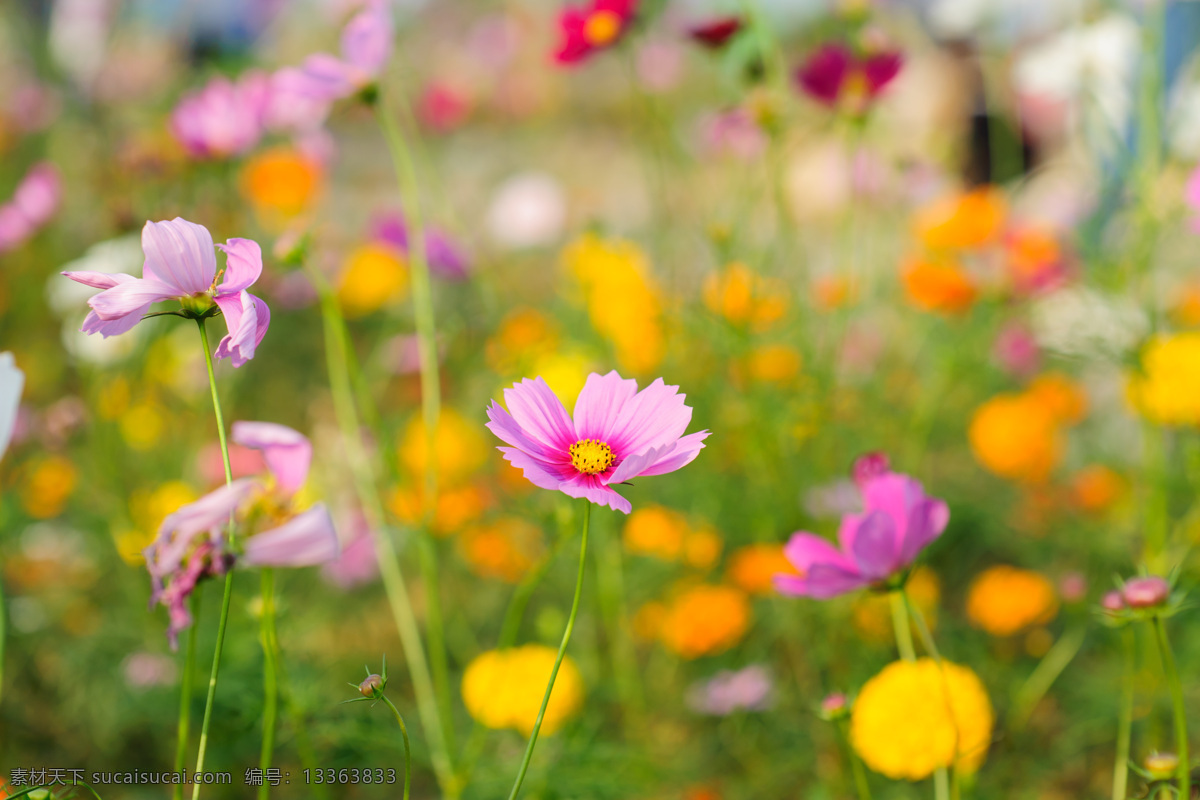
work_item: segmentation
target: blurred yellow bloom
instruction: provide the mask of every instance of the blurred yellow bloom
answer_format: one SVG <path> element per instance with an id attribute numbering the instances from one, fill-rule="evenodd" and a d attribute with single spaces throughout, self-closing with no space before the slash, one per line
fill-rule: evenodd
<path id="1" fill-rule="evenodd" d="M 430 525 L 430 532 L 439 537 L 448 536 L 478 519 L 492 504 L 491 494 L 481 485 L 439 487 L 436 506 Z M 420 489 L 407 486 L 398 486 L 388 495 L 388 508 L 401 521 L 414 527 L 422 523 L 424 508 Z"/>
<path id="2" fill-rule="evenodd" d="M 909 260 L 902 269 L 902 278 L 907 297 L 915 307 L 926 311 L 949 314 L 956 314 L 967 310 L 975 301 L 977 294 L 976 288 L 964 270 L 954 262 L 918 258 Z"/>
<path id="3" fill-rule="evenodd" d="M 967 617 L 973 625 L 995 636 L 1009 636 L 1023 629 L 1048 622 L 1058 613 L 1058 602 L 1054 586 L 1046 577 L 1036 572 L 1002 565 L 989 568 L 980 574 L 972 581 L 967 598 Z"/>
<path id="4" fill-rule="evenodd" d="M 318 164 L 291 148 L 281 147 L 267 150 L 250 158 L 243 167 L 240 178 L 240 191 L 260 213 L 285 219 L 297 215 L 307 208 L 317 193 L 320 185 L 321 171 Z"/>
<path id="5" fill-rule="evenodd" d="M 945 661 L 938 663 L 929 657 L 912 662 L 900 661 L 890 664 L 864 685 L 854 703 L 851 716 L 850 736 L 853 747 L 869 768 L 893 779 L 922 780 L 941 767 L 953 767 L 969 772 L 976 771 L 985 758 L 990 742 L 994 716 L 985 688 L 975 673 L 966 667 Z"/>
<path id="6" fill-rule="evenodd" d="M 739 642 L 747 631 L 751 618 L 749 599 L 742 591 L 733 587 L 720 585 L 698 585 L 683 590 L 670 601 L 660 622 L 659 635 L 666 647 L 685 659 L 692 659 L 725 651 Z"/>
<path id="7" fill-rule="evenodd" d="M 1128 386 L 1129 396 L 1135 408 L 1148 419 L 1161 425 L 1200 425 L 1200 332 L 1190 331 L 1181 333 L 1157 335 L 1148 342 L 1141 355 L 1142 373 L 1131 376 Z"/>
<path id="8" fill-rule="evenodd" d="M 1090 465 L 1079 470 L 1072 478 L 1070 484 L 1071 499 L 1074 505 L 1081 510 L 1090 513 L 1097 513 L 1107 510 L 1118 500 L 1125 490 L 1125 482 L 1114 470 L 1102 465 Z"/>
<path id="9" fill-rule="evenodd" d="M 658 601 L 651 601 L 642 605 L 634 614 L 631 625 L 635 637 L 639 640 L 645 642 L 651 642 L 658 639 L 661 631 L 663 622 L 666 617 L 666 605 Z"/>
<path id="10" fill-rule="evenodd" d="M 148 451 L 157 445 L 166 431 L 167 422 L 160 405 L 156 402 L 147 400 L 130 406 L 120 417 L 119 425 L 123 440 L 132 448 L 139 451 Z"/>
<path id="11" fill-rule="evenodd" d="M 556 650 L 542 645 L 532 644 L 505 650 L 488 651 L 475 658 L 467 667 L 462 680 L 462 693 L 465 706 L 472 717 L 484 726 L 494 729 L 512 728 L 527 736 L 531 733 L 556 656 Z M 568 654 L 563 660 L 539 731 L 546 736 L 555 732 L 582 706 L 584 691 L 582 678 L 573 660 Z"/>
<path id="12" fill-rule="evenodd" d="M 757 347 L 747 357 L 747 370 L 751 379 L 765 383 L 784 384 L 792 380 L 799 374 L 802 364 L 802 357 L 796 349 L 788 345 L 777 344 Z"/>
<path id="13" fill-rule="evenodd" d="M 79 474 L 73 463 L 64 457 L 56 455 L 43 456 L 27 466 L 20 495 L 22 506 L 30 516 L 40 519 L 46 519 L 58 516 L 63 510 L 67 501 L 75 489 Z"/>
<path id="14" fill-rule="evenodd" d="M 574 402 L 585 383 L 589 373 L 593 371 L 591 359 L 581 352 L 573 350 L 548 352 L 537 356 L 532 362 L 530 374 L 542 377 L 567 408 L 572 408 Z"/>
<path id="15" fill-rule="evenodd" d="M 715 564 L 723 548 L 723 543 L 719 535 L 711 527 L 703 526 L 692 530 L 686 536 L 683 543 L 683 553 L 684 561 L 691 567 L 702 570 L 707 570 Z"/>
<path id="16" fill-rule="evenodd" d="M 554 351 L 558 344 L 559 336 L 557 327 L 544 313 L 532 308 L 520 308 L 511 312 L 503 319 L 495 333 L 487 341 L 484 352 L 487 365 L 495 372 L 506 377 L 523 371 L 522 367 L 537 356 Z"/>
<path id="17" fill-rule="evenodd" d="M 143 550 L 153 541 L 164 518 L 181 507 L 198 499 L 199 495 L 193 487 L 181 481 L 176 480 L 164 483 L 152 489 L 138 489 L 133 492 L 129 500 L 129 513 L 136 527 L 113 534 L 118 553 L 129 566 L 137 566 L 144 563 Z"/>
<path id="18" fill-rule="evenodd" d="M 1002 477 L 1036 484 L 1045 481 L 1061 459 L 1064 445 L 1058 421 L 1053 411 L 1037 398 L 1027 394 L 1002 394 L 990 399 L 976 410 L 969 427 L 968 436 L 972 451 L 976 458 L 985 468 Z"/>
<path id="19" fill-rule="evenodd" d="M 482 425 L 469 423 L 456 411 L 450 408 L 442 408 L 434 441 L 439 485 L 448 487 L 459 483 L 479 470 L 483 465 L 489 452 L 487 444 L 481 432 Z M 418 413 L 410 421 L 402 434 L 398 449 L 401 466 L 415 478 L 423 477 L 427 462 L 427 445 L 425 428 L 422 416 Z"/>
<path id="20" fill-rule="evenodd" d="M 499 579 L 511 583 L 517 583 L 543 555 L 544 547 L 541 529 L 521 518 L 507 517 L 466 529 L 459 538 L 459 551 L 474 573 L 482 577 Z"/>
<path id="21" fill-rule="evenodd" d="M 407 265 L 394 250 L 382 245 L 372 243 L 359 246 L 348 255 L 337 282 L 338 299 L 346 314 L 353 317 L 366 315 L 382 308 L 389 303 L 403 299 L 407 293 L 409 278 Z"/>
<path id="22" fill-rule="evenodd" d="M 712 273 L 705 279 L 702 292 L 704 303 L 713 313 L 721 315 L 730 322 L 739 325 L 749 324 L 756 330 L 764 330 L 783 317 L 787 310 L 786 286 L 782 281 L 761 277 L 741 262 L 733 262 L 718 272 Z"/>
<path id="23" fill-rule="evenodd" d="M 1177 290 L 1175 299 L 1171 308 L 1172 317 L 1181 327 L 1200 327 L 1200 283 L 1191 283 Z"/>
<path id="24" fill-rule="evenodd" d="M 640 506 L 628 516 L 623 529 L 623 539 L 625 547 L 631 553 L 656 557 L 668 561 L 673 561 L 679 558 L 688 529 L 686 519 L 678 512 L 656 505 Z"/>
<path id="25" fill-rule="evenodd" d="M 895 636 L 890 598 L 886 594 L 872 593 L 860 593 L 853 604 L 852 617 L 855 628 L 864 639 L 879 643 L 890 643 Z M 910 600 L 921 613 L 930 629 L 936 629 L 938 620 L 937 615 L 940 598 L 940 582 L 935 572 L 927 566 L 919 566 L 910 575 L 905 588 Z M 916 631 L 915 623 L 910 623 L 911 627 Z"/>
<path id="26" fill-rule="evenodd" d="M 1082 420 L 1087 413 L 1088 403 L 1087 396 L 1080 386 L 1061 373 L 1051 372 L 1040 376 L 1031 382 L 1025 391 L 1045 406 L 1055 419 L 1062 424 L 1074 424 Z"/>
<path id="27" fill-rule="evenodd" d="M 795 568 L 784 555 L 782 545 L 776 544 L 759 543 L 745 546 L 735 551 L 731 556 L 727 570 L 727 577 L 731 583 L 751 595 L 769 595 L 775 593 L 774 576 L 778 574 L 798 575 Z"/>
<path id="28" fill-rule="evenodd" d="M 975 248 L 989 244 L 997 240 L 1003 228 L 1006 216 L 1006 204 L 1001 191 L 988 186 L 972 191 L 942 198 L 921 209 L 914 217 L 914 229 L 916 237 L 928 249 L 935 250 Z"/>

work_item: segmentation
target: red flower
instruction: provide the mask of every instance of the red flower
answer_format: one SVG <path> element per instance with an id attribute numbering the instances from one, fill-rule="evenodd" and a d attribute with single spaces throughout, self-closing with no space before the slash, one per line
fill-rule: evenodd
<path id="1" fill-rule="evenodd" d="M 711 20 L 691 26 L 688 30 L 688 34 L 693 40 L 710 49 L 719 49 L 725 46 L 734 35 L 742 29 L 744 23 L 738 16 L 728 16 Z"/>
<path id="2" fill-rule="evenodd" d="M 881 52 L 861 58 L 843 44 L 834 43 L 821 46 L 796 72 L 795 79 L 802 90 L 818 102 L 831 107 L 847 101 L 855 111 L 861 111 L 872 100 L 898 75 L 903 63 L 901 53 L 890 51 Z"/>
<path id="3" fill-rule="evenodd" d="M 580 63 L 596 52 L 614 45 L 626 33 L 635 14 L 638 0 L 592 0 L 588 6 L 564 8 L 558 20 L 561 33 L 561 43 L 555 54 L 555 59 L 559 64 L 570 65 Z"/>

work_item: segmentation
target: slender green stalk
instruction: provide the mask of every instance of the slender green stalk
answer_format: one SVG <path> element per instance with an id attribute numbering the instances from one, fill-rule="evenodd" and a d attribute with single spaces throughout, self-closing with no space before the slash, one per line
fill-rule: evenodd
<path id="1" fill-rule="evenodd" d="M 233 570 L 229 570 L 226 575 L 217 633 L 195 768 L 196 773 L 203 771 L 220 665 L 232 594 Z M 204 319 L 197 319 L 204 353 L 218 431 L 227 486 L 232 483 L 232 472 L 223 416 L 216 385 L 212 355 Z M 192 800 L 198 800 L 200 793 L 201 783 L 193 783 Z M 231 516 L 228 535 L 231 542 L 234 536 L 234 528 Z"/>
<path id="2" fill-rule="evenodd" d="M 370 526 L 386 595 L 400 636 L 404 655 L 411 678 L 419 716 L 427 734 L 433 767 L 443 794 L 448 798 L 457 798 L 461 790 L 453 771 L 424 649 L 394 544 L 384 525 L 384 507 L 377 490 L 371 466 L 361 440 L 361 427 L 354 398 L 347 360 L 349 341 L 344 319 L 332 289 L 319 270 L 306 265 L 306 270 L 318 294 L 322 311 L 327 367 L 334 407 L 357 497 Z"/>
<path id="3" fill-rule="evenodd" d="M 871 794 L 865 770 L 861 760 L 854 751 L 850 741 L 848 720 L 842 719 L 837 722 L 837 728 L 845 747 L 846 755 L 850 763 L 859 800 L 871 800 Z"/>
<path id="4" fill-rule="evenodd" d="M 1123 663 L 1121 696 L 1118 725 L 1116 752 L 1114 764 L 1112 800 L 1127 800 L 1128 765 L 1130 753 L 1134 695 L 1135 644 L 1133 629 L 1127 626 L 1122 633 Z"/>
<path id="5" fill-rule="evenodd" d="M 915 654 L 908 624 L 910 616 L 916 626 L 924 648 L 942 669 L 942 659 L 934 642 L 922 613 L 912 602 L 905 588 L 891 592 L 894 624 L 899 645 L 901 638 L 901 632 L 906 643 L 900 646 L 906 660 L 915 661 Z M 948 800 L 950 796 L 949 771 L 944 767 L 938 767 L 934 774 L 935 796 L 938 800 Z M 954 797 L 958 794 L 957 757 L 955 763 Z M 954 720 L 953 708 L 947 708 L 949 719 Z M 950 695 L 947 687 L 945 694 L 946 702 L 950 704 Z M 955 754 L 959 753 L 959 747 L 956 741 Z"/>
<path id="6" fill-rule="evenodd" d="M 905 589 L 901 589 L 900 594 L 907 611 L 916 625 L 922 644 L 931 657 L 940 665 L 942 660 L 927 624 L 922 613 L 911 600 Z"/>
<path id="7" fill-rule="evenodd" d="M 1156 615 L 1153 620 L 1154 627 L 1168 685 L 1171 692 L 1178 763 L 1177 773 L 1178 797 L 1184 800 L 1190 797 L 1190 775 L 1189 748 L 1185 707 L 1182 686 L 1174 657 L 1169 643 L 1161 616 Z"/>
<path id="8" fill-rule="evenodd" d="M 438 484 L 436 441 L 441 402 L 435 316 L 422 210 L 414 161 L 394 118 L 378 102 L 374 108 L 388 146 L 402 197 L 408 237 L 408 257 L 412 286 L 412 299 L 419 355 L 423 426 L 425 435 L 425 463 L 422 499 L 422 528 L 418 547 L 426 598 L 426 626 L 434 686 L 444 726 L 445 743 L 448 752 L 454 748 L 453 714 L 439 587 L 439 573 L 436 546 L 429 534 L 429 524 L 437 504 Z"/>
<path id="9" fill-rule="evenodd" d="M 180 695 L 180 703 L 177 728 L 177 744 L 175 762 L 175 772 L 181 772 L 185 769 L 190 730 L 190 715 L 195 665 L 197 628 L 199 623 L 199 600 L 202 586 L 197 585 L 190 598 L 190 612 L 193 620 L 188 632 L 183 661 Z M 175 784 L 173 791 L 173 800 L 183 800 L 183 784 Z"/>
<path id="10" fill-rule="evenodd" d="M 399 711 L 389 698 L 385 695 L 381 697 L 394 714 L 401 731 L 403 741 L 405 758 L 403 796 L 403 800 L 409 800 L 411 777 L 411 750 L 409 737 L 405 723 Z"/>
<path id="11" fill-rule="evenodd" d="M 950 795 L 948 773 L 945 768 L 939 768 L 934 774 L 935 796 L 936 800 L 949 800 Z"/>
<path id="12" fill-rule="evenodd" d="M 889 595 L 892 613 L 892 620 L 898 649 L 902 659 L 906 661 L 915 661 L 916 657 L 906 606 L 906 599 L 901 590 L 893 590 Z"/>
<path id="13" fill-rule="evenodd" d="M 601 607 L 607 628 L 613 668 L 626 726 L 632 726 L 644 705 L 643 694 L 632 639 L 626 622 L 627 616 L 625 605 L 624 578 L 622 566 L 622 551 L 619 536 L 615 532 L 601 528 L 597 562 L 597 588 Z"/>
<path id="14" fill-rule="evenodd" d="M 1047 653 L 1017 693 L 1014 704 L 1015 708 L 1012 718 L 1011 727 L 1015 732 L 1023 729 L 1034 709 L 1079 651 L 1086 634 L 1086 627 L 1080 624 L 1059 638 Z"/>
<path id="15" fill-rule="evenodd" d="M 591 511 L 591 502 L 584 500 L 585 510 L 582 533 L 579 566 L 575 591 L 570 613 L 537 717 L 515 781 L 508 800 L 516 800 L 529 765 L 557 675 L 570 639 L 578 612 L 584 579 L 586 559 L 586 553 Z"/>
<path id="16" fill-rule="evenodd" d="M 272 763 L 278 704 L 278 652 L 275 619 L 275 577 L 273 569 L 265 568 L 261 572 L 261 587 L 262 609 L 260 622 L 261 628 L 261 641 L 264 657 L 264 688 L 263 733 L 260 757 L 260 768 L 265 772 L 270 768 Z M 265 780 L 258 790 L 258 800 L 266 800 L 270 793 L 270 783 Z"/>

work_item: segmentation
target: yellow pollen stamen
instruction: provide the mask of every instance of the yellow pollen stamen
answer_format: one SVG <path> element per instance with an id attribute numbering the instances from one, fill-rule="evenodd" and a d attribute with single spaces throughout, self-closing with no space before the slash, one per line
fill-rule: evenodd
<path id="1" fill-rule="evenodd" d="M 583 34 L 588 43 L 595 47 L 601 47 L 612 43 L 621 32 L 622 24 L 621 18 L 612 11 L 603 10 L 591 14 L 587 19 L 584 26 Z"/>
<path id="2" fill-rule="evenodd" d="M 611 467 L 616 460 L 616 456 L 612 449 L 607 443 L 592 439 L 584 439 L 576 442 L 569 447 L 572 466 L 581 473 L 592 475 L 602 473 Z"/>

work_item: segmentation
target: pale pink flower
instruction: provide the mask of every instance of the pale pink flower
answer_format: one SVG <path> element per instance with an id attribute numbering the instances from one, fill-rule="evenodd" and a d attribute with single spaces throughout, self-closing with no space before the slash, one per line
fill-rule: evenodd
<path id="1" fill-rule="evenodd" d="M 395 26 L 386 0 L 370 0 L 365 7 L 352 18 L 343 29 L 340 46 L 341 58 L 325 53 L 309 55 L 297 72 L 287 72 L 283 81 L 289 84 L 288 90 L 313 101 L 328 104 L 352 96 L 375 83 L 391 56 Z"/>
<path id="2" fill-rule="evenodd" d="M 243 154 L 258 144 L 264 134 L 266 117 L 271 98 L 271 81 L 268 75 L 260 71 L 250 71 L 234 82 L 222 76 L 213 78 L 203 89 L 185 96 L 172 113 L 169 126 L 173 135 L 192 157 L 204 159 L 221 159 Z"/>
<path id="3" fill-rule="evenodd" d="M 60 205 L 62 194 L 61 179 L 56 168 L 48 162 L 40 162 L 31 168 L 17 186 L 10 201 L 0 206 L 0 254 L 14 249 L 26 241 L 50 221 Z"/>

